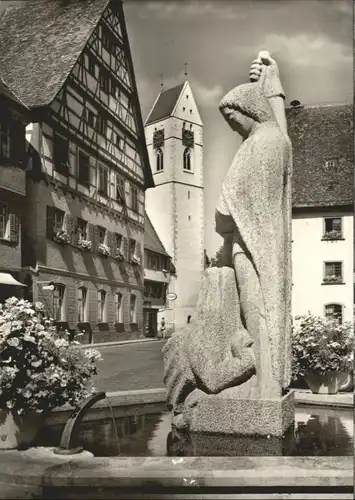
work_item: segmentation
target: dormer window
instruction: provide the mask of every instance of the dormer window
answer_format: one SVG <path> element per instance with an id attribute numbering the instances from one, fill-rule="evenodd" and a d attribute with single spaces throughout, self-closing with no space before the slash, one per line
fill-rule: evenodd
<path id="1" fill-rule="evenodd" d="M 163 152 L 161 148 L 158 148 L 156 152 L 156 171 L 158 172 L 163 171 L 164 167 L 163 159 Z"/>

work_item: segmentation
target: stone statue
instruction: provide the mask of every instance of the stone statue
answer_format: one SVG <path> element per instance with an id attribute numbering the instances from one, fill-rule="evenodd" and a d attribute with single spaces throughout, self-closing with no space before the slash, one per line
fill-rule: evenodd
<path id="1" fill-rule="evenodd" d="M 291 333 L 291 193 L 290 189 L 292 160 L 291 144 L 287 134 L 283 92 L 277 65 L 268 52 L 260 52 L 250 69 L 250 83 L 241 85 L 230 91 L 220 102 L 220 111 L 231 128 L 242 136 L 243 141 L 225 178 L 215 212 L 215 229 L 223 238 L 223 267 L 207 269 L 203 278 L 194 323 L 174 335 L 164 347 L 165 379 L 169 404 L 179 425 L 188 425 L 196 408 L 210 398 L 218 397 L 219 405 L 222 400 L 267 400 L 280 398 L 289 386 L 291 371 L 290 337 Z"/>

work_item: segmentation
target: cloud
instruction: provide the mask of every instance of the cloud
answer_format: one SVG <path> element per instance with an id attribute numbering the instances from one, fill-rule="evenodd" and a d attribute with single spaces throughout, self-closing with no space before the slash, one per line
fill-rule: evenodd
<path id="1" fill-rule="evenodd" d="M 162 19 L 183 18 L 189 19 L 198 17 L 209 16 L 218 19 L 228 20 L 243 19 L 247 16 L 240 8 L 238 4 L 227 1 L 220 0 L 217 5 L 215 1 L 207 0 L 177 0 L 168 1 L 157 0 L 155 1 L 142 2 L 139 8 L 139 13 L 140 17 L 149 17 L 153 15 L 158 18 Z M 129 3 L 134 5 L 134 0 Z"/>
<path id="2" fill-rule="evenodd" d="M 342 66 L 345 64 L 352 64 L 352 47 L 348 46 L 337 41 L 332 40 L 325 35 L 314 35 L 303 33 L 292 36 L 273 34 L 267 34 L 255 47 L 255 54 L 260 50 L 268 50 L 277 58 L 282 58 L 283 61 L 288 60 L 290 65 L 296 65 L 304 67 L 321 68 L 329 68 L 333 66 Z M 246 47 L 239 45 L 231 50 L 235 54 L 245 52 Z M 253 53 L 253 49 L 249 46 L 247 50 Z"/>

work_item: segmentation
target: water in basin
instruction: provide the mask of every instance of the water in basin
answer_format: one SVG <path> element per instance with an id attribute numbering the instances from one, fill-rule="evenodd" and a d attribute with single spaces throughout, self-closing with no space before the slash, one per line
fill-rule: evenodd
<path id="1" fill-rule="evenodd" d="M 170 413 L 163 412 L 150 414 L 144 412 L 144 407 L 134 415 L 120 417 L 115 419 L 119 440 L 119 449 L 112 419 L 82 421 L 77 443 L 95 455 L 100 457 L 121 455 L 134 457 L 141 456 L 253 456 L 273 455 L 296 456 L 349 456 L 353 454 L 353 414 L 351 410 L 308 406 L 297 406 L 296 411 L 295 425 L 282 440 L 274 438 L 264 439 L 243 438 L 219 435 L 192 435 L 172 433 Z M 58 446 L 63 426 L 45 427 L 36 444 L 42 446 Z"/>

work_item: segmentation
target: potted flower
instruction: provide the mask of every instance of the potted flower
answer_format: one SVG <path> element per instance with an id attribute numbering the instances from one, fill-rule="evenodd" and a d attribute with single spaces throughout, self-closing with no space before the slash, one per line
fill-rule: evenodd
<path id="1" fill-rule="evenodd" d="M 121 260 L 119 261 L 123 261 L 124 259 L 124 255 L 121 249 L 119 248 L 117 248 L 116 251 L 116 259 Z"/>
<path id="2" fill-rule="evenodd" d="M 108 256 L 110 255 L 110 251 L 109 247 L 105 244 L 104 243 L 100 243 L 98 247 L 98 252 L 102 254 L 104 256 Z"/>
<path id="3" fill-rule="evenodd" d="M 332 230 L 328 232 L 327 232 L 323 235 L 323 239 L 328 240 L 336 240 L 341 239 L 342 235 L 340 231 L 336 230 Z"/>
<path id="4" fill-rule="evenodd" d="M 292 341 L 292 377 L 294 381 L 303 376 L 312 393 L 322 393 L 335 394 L 346 384 L 349 377 L 353 372 L 353 351 L 354 343 L 353 332 L 351 323 L 340 324 L 336 318 L 323 318 L 315 316 L 310 314 L 297 317 L 293 328 Z"/>
<path id="5" fill-rule="evenodd" d="M 90 251 L 92 248 L 92 242 L 83 238 L 79 238 L 77 245 L 80 250 L 85 251 Z"/>
<path id="6" fill-rule="evenodd" d="M 333 275 L 326 275 L 328 276 L 324 276 L 323 282 L 326 283 L 341 283 L 342 281 L 342 280 L 341 276 Z"/>
<path id="7" fill-rule="evenodd" d="M 59 229 L 54 235 L 54 241 L 58 242 L 59 243 L 68 244 L 70 241 L 69 235 L 68 235 L 67 231 L 63 229 Z"/>
<path id="8" fill-rule="evenodd" d="M 141 262 L 139 258 L 135 256 L 132 256 L 130 260 L 130 263 L 134 265 L 138 265 L 136 266 L 140 265 Z"/>
<path id="9" fill-rule="evenodd" d="M 14 449 L 28 445 L 33 441 L 48 412 L 67 403 L 74 407 L 93 392 L 92 378 L 97 372 L 97 362 L 100 358 L 98 351 L 78 349 L 78 341 L 70 340 L 68 332 L 58 333 L 50 320 L 41 320 L 43 308 L 41 303 L 31 304 L 30 302 L 12 297 L 0 306 L 0 449 Z"/>

